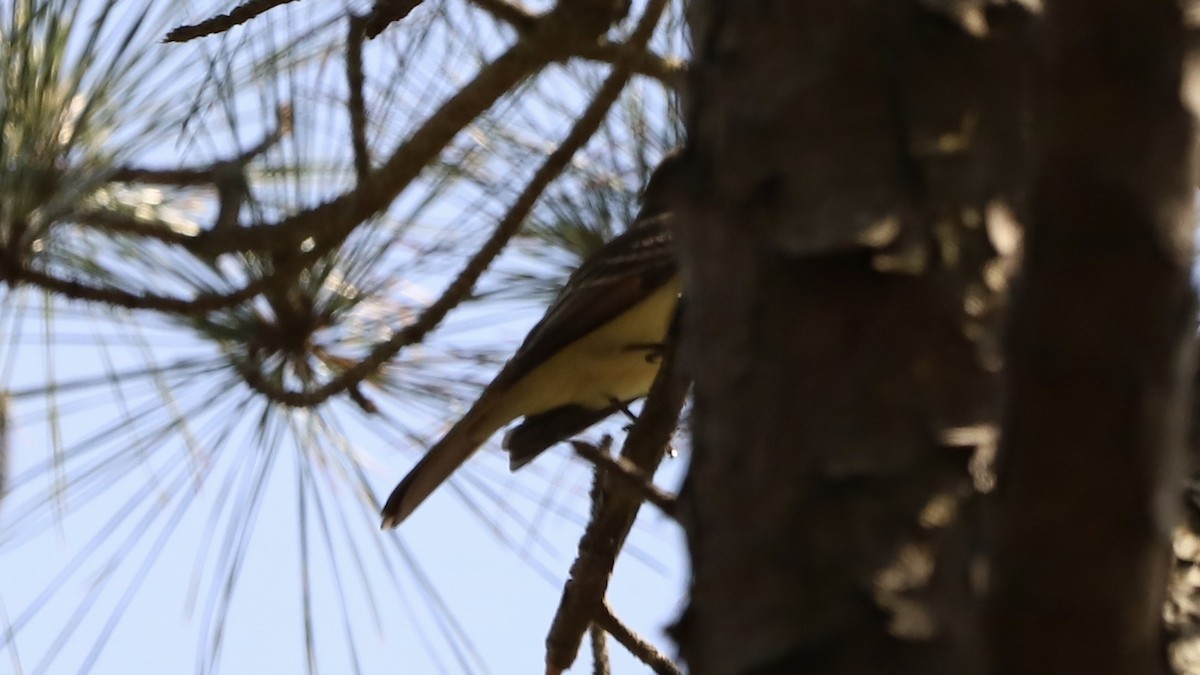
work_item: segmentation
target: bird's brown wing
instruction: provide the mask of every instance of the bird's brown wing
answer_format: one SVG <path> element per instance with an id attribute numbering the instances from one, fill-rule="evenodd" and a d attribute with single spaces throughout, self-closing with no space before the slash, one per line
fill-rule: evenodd
<path id="1" fill-rule="evenodd" d="M 603 247 L 572 275 L 543 318 L 531 331 L 513 357 L 498 374 L 490 388 L 501 392 L 559 351 L 630 309 L 677 275 L 677 268 L 669 225 L 670 216 L 665 214 L 641 221 Z"/>

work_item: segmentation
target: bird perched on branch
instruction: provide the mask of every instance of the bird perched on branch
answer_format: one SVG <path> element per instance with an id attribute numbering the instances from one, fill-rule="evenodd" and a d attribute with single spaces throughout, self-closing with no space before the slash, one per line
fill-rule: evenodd
<path id="1" fill-rule="evenodd" d="M 647 393 L 658 371 L 660 351 L 676 312 L 680 287 L 665 193 L 680 160 L 672 154 L 657 167 L 643 192 L 642 207 L 630 227 L 592 255 L 572 274 L 552 304 L 515 353 L 464 416 L 439 440 L 393 490 L 382 510 L 382 527 L 396 527 L 467 459 L 499 429 L 520 416 L 525 420 L 507 434 L 503 446 L 510 452 L 510 466 L 515 471 L 550 446 L 581 431 Z"/>

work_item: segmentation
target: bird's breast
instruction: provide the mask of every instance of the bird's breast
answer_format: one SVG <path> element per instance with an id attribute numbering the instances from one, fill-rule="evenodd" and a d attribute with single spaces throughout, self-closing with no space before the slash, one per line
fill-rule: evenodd
<path id="1" fill-rule="evenodd" d="M 535 414 L 567 404 L 576 404 L 591 408 L 606 408 L 614 399 L 626 401 L 643 396 L 647 393 L 657 373 L 660 360 L 653 353 L 653 347 L 664 343 L 678 301 L 679 283 L 675 278 L 656 290 L 632 307 L 558 352 L 520 379 L 503 397 L 521 409 L 509 410 L 510 419 L 523 415 Z"/>

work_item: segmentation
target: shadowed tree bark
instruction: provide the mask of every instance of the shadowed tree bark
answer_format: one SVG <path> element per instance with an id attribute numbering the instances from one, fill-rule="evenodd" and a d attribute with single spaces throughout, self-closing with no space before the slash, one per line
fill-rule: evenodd
<path id="1" fill-rule="evenodd" d="M 967 572 L 974 555 L 966 468 L 972 447 L 991 442 L 997 397 L 995 334 L 1011 256 L 1018 212 L 1027 138 L 1027 81 L 1020 54 L 1034 17 L 1015 3 L 958 13 L 922 2 L 743 2 L 694 2 L 691 19 L 696 47 L 689 112 L 690 166 L 680 235 L 690 305 L 686 333 L 695 370 L 694 459 L 683 496 L 694 575 L 691 603 L 677 630 L 683 653 L 694 673 L 979 672 L 976 612 Z M 928 585 L 927 596 L 907 602 L 903 591 L 912 585 Z M 931 546 L 931 509 L 939 511 L 939 546 Z"/>
<path id="2" fill-rule="evenodd" d="M 1160 618 L 1180 483 L 1194 334 L 1193 299 L 1189 281 L 1192 252 L 1192 120 L 1181 99 L 1185 30 L 1179 4 L 1163 0 L 1133 3 L 1061 0 L 1046 4 L 1044 136 L 1033 193 L 1025 269 L 1014 303 L 1009 345 L 1009 386 L 1000 480 L 994 584 L 990 609 L 996 672 L 1166 673 Z"/>
<path id="3" fill-rule="evenodd" d="M 694 673 L 1165 673 L 1160 624 L 1169 545 L 1182 476 L 1181 452 L 1192 368 L 1193 300 L 1189 285 L 1193 128 L 1181 98 L 1185 32 L 1181 7 L 1175 2 L 1048 0 L 1044 19 L 1037 4 L 933 1 L 836 3 L 705 0 L 691 6 L 696 56 L 689 83 L 689 174 L 679 187 L 682 259 L 689 296 L 686 353 L 695 377 L 694 459 L 681 502 L 695 571 L 691 602 L 676 631 Z M 975 469 L 1001 438 L 997 499 L 978 506 L 989 472 L 966 479 L 968 450 Z M 1026 255 L 1015 314 L 1000 350 L 1009 278 Z M 1031 222 L 1027 254 L 1021 254 L 1024 222 Z"/>

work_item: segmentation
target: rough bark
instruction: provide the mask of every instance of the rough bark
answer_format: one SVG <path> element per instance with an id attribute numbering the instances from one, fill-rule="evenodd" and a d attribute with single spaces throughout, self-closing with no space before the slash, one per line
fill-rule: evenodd
<path id="1" fill-rule="evenodd" d="M 1170 0 L 1057 0 L 1046 3 L 1044 133 L 1032 201 L 1025 268 L 1014 304 L 1008 351 L 1010 382 L 1002 447 L 995 565 L 989 615 L 996 673 L 1166 673 L 1160 627 L 1161 608 L 1180 484 L 1194 325 L 1189 277 L 1192 253 L 1191 174 L 1192 123 L 1180 97 L 1185 32 L 1179 4 Z"/>
<path id="2" fill-rule="evenodd" d="M 685 355 L 695 371 L 694 458 L 681 500 L 695 575 L 690 604 L 676 632 L 693 673 L 978 673 L 975 609 L 967 572 L 974 548 L 960 508 L 942 520 L 940 557 L 919 545 L 930 529 L 922 518 L 940 497 L 961 508 L 968 452 L 947 439 L 952 429 L 987 428 L 997 415 L 993 331 L 1005 280 L 996 248 L 1010 249 L 1027 140 L 1025 74 L 1019 57 L 1032 19 L 1021 7 L 970 2 L 697 0 L 690 10 L 696 57 L 689 76 L 689 173 L 681 200 L 681 253 L 688 299 Z M 935 593 L 910 607 L 883 597 L 890 569 L 914 575 L 931 564 L 937 569 L 925 580 Z"/>

